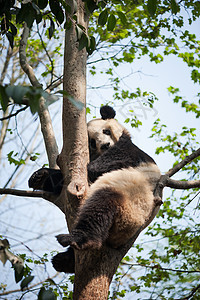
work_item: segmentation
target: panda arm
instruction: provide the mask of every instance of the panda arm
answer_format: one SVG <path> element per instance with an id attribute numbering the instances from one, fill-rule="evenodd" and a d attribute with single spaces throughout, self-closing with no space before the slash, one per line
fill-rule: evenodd
<path id="1" fill-rule="evenodd" d="M 91 182 L 93 182 L 100 176 L 106 173 L 124 168 L 135 167 L 139 166 L 142 163 L 155 163 L 153 159 L 147 154 L 140 149 L 132 143 L 131 138 L 127 134 L 123 133 L 122 135 L 115 145 L 110 148 L 95 160 L 88 164 L 88 177 Z"/>
<path id="2" fill-rule="evenodd" d="M 106 151 L 100 156 L 95 160 L 89 163 L 88 166 L 88 177 L 91 182 L 93 182 L 100 176 L 105 173 L 124 168 L 128 168 L 130 166 L 131 162 L 130 158 L 128 154 L 129 148 L 132 143 L 129 136 L 123 135 L 122 136 L 117 143 Z"/>
<path id="3" fill-rule="evenodd" d="M 35 190 L 41 190 L 54 193 L 55 194 L 60 194 L 62 189 L 63 183 L 63 177 L 61 171 L 56 169 L 44 168 L 42 168 L 33 173 L 29 179 L 28 183 L 29 187 L 34 189 Z"/>

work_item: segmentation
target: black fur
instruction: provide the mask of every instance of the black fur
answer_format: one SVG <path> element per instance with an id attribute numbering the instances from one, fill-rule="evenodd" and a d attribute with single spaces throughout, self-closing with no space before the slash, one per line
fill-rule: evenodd
<path id="1" fill-rule="evenodd" d="M 41 190 L 54 193 L 55 195 L 60 194 L 63 186 L 63 177 L 61 171 L 59 170 L 47 168 L 42 168 L 33 173 L 28 182 L 29 187 L 34 189 L 35 190 Z"/>
<path id="2" fill-rule="evenodd" d="M 136 146 L 132 143 L 131 139 L 127 134 L 123 133 L 119 140 L 115 145 L 111 147 L 95 160 L 88 164 L 88 177 L 90 182 L 94 182 L 100 176 L 106 173 L 124 168 L 132 167 L 136 167 L 143 163 L 156 163 L 151 157 Z"/>
<path id="3" fill-rule="evenodd" d="M 74 251 L 72 247 L 69 247 L 66 252 L 59 253 L 52 258 L 52 262 L 53 266 L 54 267 L 56 271 L 61 272 L 70 273 L 74 273 L 75 271 L 75 260 Z"/>
<path id="4" fill-rule="evenodd" d="M 116 192 L 108 188 L 104 188 L 95 192 L 92 196 L 92 198 L 88 198 L 86 203 L 81 207 L 78 217 L 78 221 L 70 234 L 62 234 L 57 236 L 58 242 L 64 247 L 70 245 L 79 250 L 87 249 L 88 248 L 93 249 L 91 248 L 97 249 L 101 247 L 108 237 L 110 228 L 111 228 L 116 211 L 122 200 L 122 196 Z"/>
<path id="5" fill-rule="evenodd" d="M 70 245 L 67 251 L 56 255 L 52 260 L 53 266 L 57 271 L 69 273 L 74 273 L 75 260 L 73 248 L 80 249 L 94 248 L 96 249 L 101 247 L 108 237 L 116 214 L 123 200 L 121 195 L 111 189 L 105 188 L 95 192 L 92 196 L 92 198 L 88 198 L 84 205 L 80 208 L 77 222 L 70 234 L 62 234 L 57 236 L 58 242 L 65 247 Z M 95 159 L 88 164 L 88 180 L 93 183 L 99 176 L 112 171 L 130 167 L 136 167 L 143 163 L 155 163 L 153 159 L 131 142 L 131 137 L 127 134 L 123 133 L 122 135 L 115 145 L 106 150 L 101 156 L 95 156 Z M 29 180 L 29 187 L 38 190 L 42 190 L 54 193 L 55 194 L 60 194 L 63 186 L 63 177 L 60 170 L 56 170 L 45 168 L 43 168 L 33 173 Z M 100 111 L 103 120 L 114 118 L 115 114 L 114 109 L 108 106 L 103 106 Z M 91 146 L 89 143 L 90 155 L 90 159 L 92 156 L 92 151 Z"/>
<path id="6" fill-rule="evenodd" d="M 115 110 L 111 107 L 109 106 L 102 106 L 100 109 L 100 113 L 103 120 L 110 119 L 114 118 L 116 114 Z"/>

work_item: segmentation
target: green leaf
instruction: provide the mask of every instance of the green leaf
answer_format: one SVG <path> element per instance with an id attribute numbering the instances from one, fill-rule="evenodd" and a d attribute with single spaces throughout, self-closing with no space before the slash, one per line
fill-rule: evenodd
<path id="1" fill-rule="evenodd" d="M 49 4 L 52 12 L 55 16 L 57 20 L 60 24 L 62 24 L 64 20 L 64 14 L 62 9 L 59 3 L 59 1 L 55 0 L 49 0 Z"/>
<path id="2" fill-rule="evenodd" d="M 20 272 L 19 273 L 17 269 L 14 265 L 15 277 L 15 281 L 17 284 L 20 280 L 21 282 L 22 277 L 23 279 L 24 273 L 24 267 L 22 268 Z"/>
<path id="3" fill-rule="evenodd" d="M 39 24 L 42 20 L 42 16 L 39 8 L 33 1 L 32 3 L 33 8 L 35 11 L 35 16 L 37 24 Z"/>
<path id="4" fill-rule="evenodd" d="M 47 5 L 48 4 L 48 0 L 38 0 L 38 6 L 40 9 L 44 9 Z"/>
<path id="5" fill-rule="evenodd" d="M 93 13 L 94 10 L 98 8 L 98 6 L 97 6 L 95 1 L 93 0 L 86 0 L 88 1 L 84 1 L 86 2 L 86 6 L 90 13 Z"/>
<path id="6" fill-rule="evenodd" d="M 14 36 L 13 35 L 9 30 L 6 34 L 7 37 L 9 41 L 10 45 L 10 46 L 13 50 Z"/>
<path id="7" fill-rule="evenodd" d="M 7 86 L 5 89 L 7 96 L 12 98 L 15 103 L 20 104 L 22 103 L 23 98 L 28 91 L 29 91 L 29 87 L 25 86 Z"/>
<path id="8" fill-rule="evenodd" d="M 95 49 L 96 47 L 96 42 L 94 37 L 92 36 L 91 35 L 90 40 L 89 46 L 86 47 L 86 49 L 89 55 L 91 55 Z"/>
<path id="9" fill-rule="evenodd" d="M 9 21 L 10 28 L 13 36 L 15 36 L 17 33 L 17 29 L 15 25 L 14 25 L 10 22 Z"/>
<path id="10" fill-rule="evenodd" d="M 47 290 L 43 287 L 40 289 L 40 291 L 38 295 L 38 300 L 56 300 L 56 297 L 54 293 L 51 289 Z"/>
<path id="11" fill-rule="evenodd" d="M 123 25 L 126 25 L 127 21 L 127 19 L 124 13 L 120 11 L 117 11 L 117 13 Z"/>
<path id="12" fill-rule="evenodd" d="M 82 26 L 79 24 L 77 24 L 76 29 L 77 36 L 77 40 L 81 40 L 80 39 L 83 34 L 83 26 Z"/>
<path id="13" fill-rule="evenodd" d="M 21 283 L 20 285 L 22 292 L 24 289 L 25 288 L 26 288 L 30 282 L 34 279 L 34 276 L 30 276 L 32 275 L 29 276 L 24 278 Z"/>
<path id="14" fill-rule="evenodd" d="M 19 23 L 26 22 L 28 27 L 31 28 L 34 21 L 35 20 L 36 12 L 32 5 L 30 4 L 32 3 L 30 3 L 22 5 L 21 9 L 18 12 L 16 16 L 16 22 Z"/>
<path id="15" fill-rule="evenodd" d="M 5 112 L 7 108 L 9 100 L 9 98 L 6 92 L 5 87 L 4 88 L 1 84 L 0 87 L 0 100 L 3 111 Z"/>
<path id="16" fill-rule="evenodd" d="M 50 27 L 48 28 L 49 38 L 50 40 L 51 38 L 52 37 L 55 30 L 55 25 L 51 17 L 50 19 Z"/>
<path id="17" fill-rule="evenodd" d="M 103 10 L 100 14 L 98 18 L 98 23 L 99 25 L 104 26 L 106 24 L 108 17 L 108 10 L 106 9 L 104 10 Z"/>
<path id="18" fill-rule="evenodd" d="M 34 9 L 35 10 L 37 15 L 41 14 L 40 13 L 40 10 L 38 6 L 33 2 L 32 1 L 32 5 Z"/>
<path id="19" fill-rule="evenodd" d="M 151 17 L 153 17 L 155 13 L 157 8 L 157 3 L 158 5 L 157 0 L 148 0 L 147 7 L 147 9 Z"/>
<path id="20" fill-rule="evenodd" d="M 175 13 L 179 12 L 180 8 L 179 10 L 179 6 L 176 0 L 171 0 L 171 9 L 173 14 L 177 14 Z"/>
<path id="21" fill-rule="evenodd" d="M 60 90 L 56 92 L 56 94 L 58 93 L 64 95 L 77 109 L 82 110 L 84 107 L 84 105 L 81 101 L 77 100 L 73 97 L 66 91 L 62 90 Z"/>
<path id="22" fill-rule="evenodd" d="M 53 279 L 49 278 L 45 281 L 48 282 L 52 285 L 56 285 L 55 281 Z"/>
<path id="23" fill-rule="evenodd" d="M 68 30 L 70 29 L 72 25 L 72 21 L 70 20 L 66 20 L 65 25 L 64 23 L 64 27 L 67 31 Z"/>
<path id="24" fill-rule="evenodd" d="M 14 158 L 12 156 L 14 152 L 15 151 L 12 151 L 8 153 L 7 156 L 9 163 L 12 164 L 12 162 L 15 166 L 19 166 L 26 163 L 25 162 L 23 159 L 17 160 Z M 16 157 L 18 154 L 19 153 L 15 153 L 14 156 Z"/>
<path id="25" fill-rule="evenodd" d="M 111 14 L 108 19 L 107 28 L 108 31 L 113 31 L 113 30 L 115 27 L 116 23 L 116 19 L 114 15 L 112 14 Z"/>
<path id="26" fill-rule="evenodd" d="M 80 51 L 84 48 L 88 46 L 88 38 L 84 32 L 81 36 L 81 38 L 79 40 L 79 45 L 78 50 Z"/>

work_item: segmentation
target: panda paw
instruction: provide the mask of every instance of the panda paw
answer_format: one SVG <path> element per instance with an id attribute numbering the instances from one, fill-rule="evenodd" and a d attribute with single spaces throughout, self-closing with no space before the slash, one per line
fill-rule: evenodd
<path id="1" fill-rule="evenodd" d="M 40 169 L 33 173 L 31 177 L 29 179 L 28 183 L 29 187 L 34 189 L 35 190 L 43 190 L 43 186 L 46 179 L 49 175 L 49 173 L 47 169 L 43 168 Z"/>
<path id="2" fill-rule="evenodd" d="M 100 249 L 102 246 L 102 241 L 94 239 L 90 239 L 84 234 L 79 233 L 79 234 L 72 235 L 74 234 L 61 234 L 57 236 L 56 237 L 59 243 L 64 247 L 68 246 L 69 245 L 78 250 L 93 249 Z"/>
<path id="3" fill-rule="evenodd" d="M 72 238 L 70 234 L 60 234 L 56 236 L 57 241 L 64 247 L 66 247 L 71 244 L 72 240 Z"/>
<path id="4" fill-rule="evenodd" d="M 55 270 L 59 272 L 71 273 L 75 273 L 75 263 L 74 252 L 73 248 L 70 247 L 66 252 L 59 253 L 52 258 L 52 263 Z"/>
<path id="5" fill-rule="evenodd" d="M 69 245 L 70 245 L 76 249 L 79 250 L 83 248 L 81 246 L 84 241 L 82 241 L 80 237 L 76 237 L 76 239 L 73 235 L 69 234 L 60 234 L 56 236 L 58 242 L 64 247 L 68 246 Z"/>

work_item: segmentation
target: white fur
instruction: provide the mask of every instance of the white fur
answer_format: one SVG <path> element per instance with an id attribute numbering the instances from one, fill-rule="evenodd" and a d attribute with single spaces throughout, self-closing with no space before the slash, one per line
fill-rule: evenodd
<path id="1" fill-rule="evenodd" d="M 113 247 L 119 247 L 136 234 L 146 222 L 150 216 L 152 210 L 155 205 L 153 192 L 157 182 L 161 174 L 156 164 L 152 163 L 142 163 L 136 167 L 130 167 L 126 169 L 120 169 L 106 173 L 99 177 L 90 187 L 85 205 L 89 204 L 94 201 L 95 197 L 92 197 L 95 192 L 99 191 L 103 194 L 106 188 L 112 191 L 115 199 L 116 192 L 119 196 L 117 202 L 117 207 L 112 228 L 110 229 L 109 236 L 107 240 Z M 88 122 L 88 132 L 90 139 L 94 139 L 96 142 L 96 146 L 98 155 L 102 154 L 101 146 L 109 142 L 111 147 L 118 141 L 123 132 L 130 135 L 126 129 L 114 119 L 103 120 L 101 119 L 96 119 Z M 111 135 L 106 135 L 102 130 L 107 129 L 111 130 Z"/>
<path id="2" fill-rule="evenodd" d="M 157 182 L 160 177 L 160 172 L 156 164 L 150 163 L 152 164 L 142 164 L 138 167 L 118 170 L 107 173 L 104 174 L 95 181 L 90 187 L 87 201 L 92 201 L 92 195 L 98 190 L 108 188 L 116 192 L 121 195 L 122 201 L 120 201 L 112 228 L 108 240 L 114 248 L 124 244 L 126 240 L 130 239 L 145 222 L 147 220 L 154 205 L 154 198 L 153 191 Z"/>
<path id="3" fill-rule="evenodd" d="M 88 133 L 90 139 L 95 139 L 96 142 L 97 152 L 100 156 L 102 153 L 101 146 L 105 144 L 110 143 L 110 147 L 114 145 L 119 139 L 121 136 L 124 131 L 128 134 L 129 134 L 127 131 L 117 120 L 113 119 L 109 119 L 105 120 L 101 119 L 94 119 L 87 123 Z M 106 129 L 111 131 L 111 135 L 107 135 L 103 133 L 103 129 L 104 131 Z"/>

